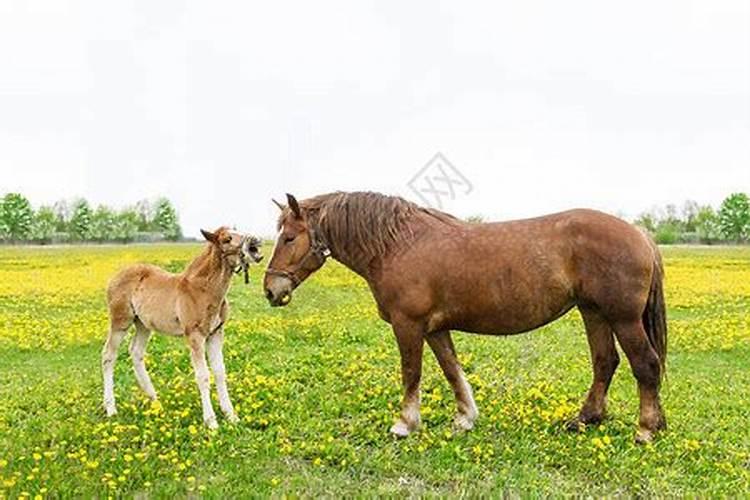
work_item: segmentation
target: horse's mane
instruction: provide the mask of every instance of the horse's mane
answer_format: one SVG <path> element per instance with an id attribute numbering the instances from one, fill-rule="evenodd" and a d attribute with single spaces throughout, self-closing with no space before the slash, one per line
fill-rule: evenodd
<path id="1" fill-rule="evenodd" d="M 307 214 L 311 222 L 334 252 L 345 259 L 370 260 L 374 257 L 385 255 L 395 247 L 412 241 L 415 236 L 413 221 L 423 218 L 446 224 L 455 224 L 460 222 L 451 215 L 432 209 L 422 207 L 400 197 L 371 192 L 334 192 L 317 196 L 300 201 L 300 205 Z"/>

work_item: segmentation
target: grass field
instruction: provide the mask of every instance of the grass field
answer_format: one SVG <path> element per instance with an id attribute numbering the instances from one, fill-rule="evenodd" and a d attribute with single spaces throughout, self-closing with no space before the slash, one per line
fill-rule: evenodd
<path id="1" fill-rule="evenodd" d="M 670 428 L 652 445 L 640 447 L 633 443 L 638 408 L 635 384 L 626 361 L 619 367 L 610 393 L 609 420 L 578 435 L 563 431 L 563 422 L 575 414 L 591 380 L 588 347 L 577 312 L 531 334 L 501 339 L 457 333 L 454 337 L 481 410 L 474 432 L 452 433 L 453 395 L 428 350 L 424 362 L 422 431 L 404 440 L 393 439 L 387 432 L 396 414 L 401 393 L 398 352 L 389 327 L 379 320 L 365 283 L 333 261 L 303 285 L 288 308 L 269 309 L 260 289 L 261 268 L 254 268 L 250 287 L 237 278 L 229 295 L 233 310 L 227 326 L 226 352 L 229 386 L 242 423 L 232 426 L 221 418 L 218 432 L 205 430 L 187 350 L 180 339 L 154 336 L 147 361 L 161 403 L 150 405 L 136 386 L 125 344 L 115 371 L 119 414 L 107 421 L 101 406 L 100 351 L 107 327 L 103 290 L 110 275 L 129 262 L 148 261 L 178 271 L 200 249 L 194 245 L 60 248 L 0 248 L 0 498 L 132 495 L 164 496 L 197 494 L 208 497 L 293 493 L 310 494 L 523 494 L 728 495 L 750 489 L 750 248 L 665 248 L 670 335 L 669 373 L 662 394 Z"/>

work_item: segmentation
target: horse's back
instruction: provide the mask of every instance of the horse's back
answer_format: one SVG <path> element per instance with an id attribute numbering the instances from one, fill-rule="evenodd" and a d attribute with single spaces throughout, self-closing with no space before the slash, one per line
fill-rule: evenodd
<path id="1" fill-rule="evenodd" d="M 113 300 L 119 295 L 123 293 L 131 293 L 141 284 L 145 282 L 156 281 L 170 281 L 175 275 L 164 270 L 154 265 L 148 264 L 134 264 L 123 269 L 116 274 L 110 281 L 107 288 L 107 296 L 109 301 Z"/>

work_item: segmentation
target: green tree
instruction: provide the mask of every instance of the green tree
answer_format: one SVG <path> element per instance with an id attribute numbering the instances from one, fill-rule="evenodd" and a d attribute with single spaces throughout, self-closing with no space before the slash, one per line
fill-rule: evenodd
<path id="1" fill-rule="evenodd" d="M 467 217 L 465 221 L 472 224 L 479 224 L 485 222 L 485 220 L 484 216 L 477 214 L 476 215 L 472 215 Z"/>
<path id="2" fill-rule="evenodd" d="M 110 241 L 114 240 L 116 214 L 109 208 L 103 205 L 99 205 L 93 214 L 91 219 L 90 236 L 94 241 L 100 242 Z"/>
<path id="3" fill-rule="evenodd" d="M 91 230 L 91 225 L 93 213 L 88 203 L 85 199 L 80 199 L 75 202 L 72 210 L 72 214 L 70 218 L 69 227 L 69 231 L 73 239 L 77 241 L 85 241 L 90 238 Z"/>
<path id="4" fill-rule="evenodd" d="M 145 232 L 149 232 L 155 229 L 152 224 L 154 216 L 154 210 L 149 200 L 144 199 L 137 202 L 135 206 L 132 210 L 138 215 L 138 231 Z"/>
<path id="5" fill-rule="evenodd" d="M 708 243 L 720 239 L 721 235 L 719 220 L 719 218 L 717 214 L 711 206 L 707 205 L 699 208 L 695 216 L 694 222 L 695 226 L 695 230 L 700 240 Z"/>
<path id="6" fill-rule="evenodd" d="M 42 244 L 51 242 L 56 229 L 57 217 L 53 208 L 48 206 L 41 206 L 34 214 L 30 234 L 30 239 L 38 243 L 42 243 Z"/>
<path id="7" fill-rule="evenodd" d="M 637 225 L 646 229 L 650 234 L 655 234 L 658 221 L 658 217 L 652 212 L 642 212 L 634 222 Z"/>
<path id="8" fill-rule="evenodd" d="M 68 232 L 69 228 L 68 225 L 70 220 L 71 212 L 70 214 L 71 208 L 66 200 L 61 200 L 56 202 L 53 206 L 53 210 L 55 214 L 56 218 L 56 225 L 55 230 L 58 232 Z"/>
<path id="9" fill-rule="evenodd" d="M 174 241 L 179 239 L 182 235 L 181 228 L 179 224 L 176 210 L 168 199 L 164 198 L 160 198 L 157 202 L 154 212 L 153 223 L 154 228 L 163 234 L 166 239 Z"/>
<path id="10" fill-rule="evenodd" d="M 23 195 L 16 193 L 8 193 L 0 201 L 0 233 L 4 238 L 8 238 L 12 242 L 17 242 L 27 239 L 30 233 L 33 217 L 33 211 L 29 202 Z"/>
<path id="11" fill-rule="evenodd" d="M 125 243 L 133 241 L 138 232 L 139 224 L 139 216 L 135 209 L 131 208 L 126 208 L 115 215 L 112 237 L 118 241 Z"/>
<path id="12" fill-rule="evenodd" d="M 726 198 L 722 203 L 718 215 L 721 232 L 727 239 L 739 242 L 747 239 L 750 232 L 750 200 L 745 193 L 733 193 Z"/>
<path id="13" fill-rule="evenodd" d="M 689 200 L 684 203 L 682 210 L 682 223 L 686 232 L 694 232 L 697 230 L 696 225 L 696 219 L 699 212 L 701 208 L 698 203 L 692 200 Z"/>

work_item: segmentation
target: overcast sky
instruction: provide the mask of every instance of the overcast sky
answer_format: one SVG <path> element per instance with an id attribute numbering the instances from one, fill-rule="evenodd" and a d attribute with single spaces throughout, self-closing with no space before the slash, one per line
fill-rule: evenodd
<path id="1" fill-rule="evenodd" d="M 482 214 L 495 219 L 516 218 L 584 205 L 630 216 L 655 205 L 692 199 L 716 205 L 730 191 L 750 191 L 750 2 L 742 0 L 592 2 L 528 1 L 256 2 L 0 0 L 0 191 L 22 191 L 36 206 L 82 195 L 94 204 L 125 205 L 162 194 L 176 202 L 186 234 L 196 236 L 198 228 L 227 224 L 271 235 L 276 211 L 269 199 L 290 191 L 302 197 L 334 190 L 377 190 L 419 200 L 407 182 L 439 151 L 473 184 L 473 192 L 446 201 L 445 209 L 458 215 Z"/>

